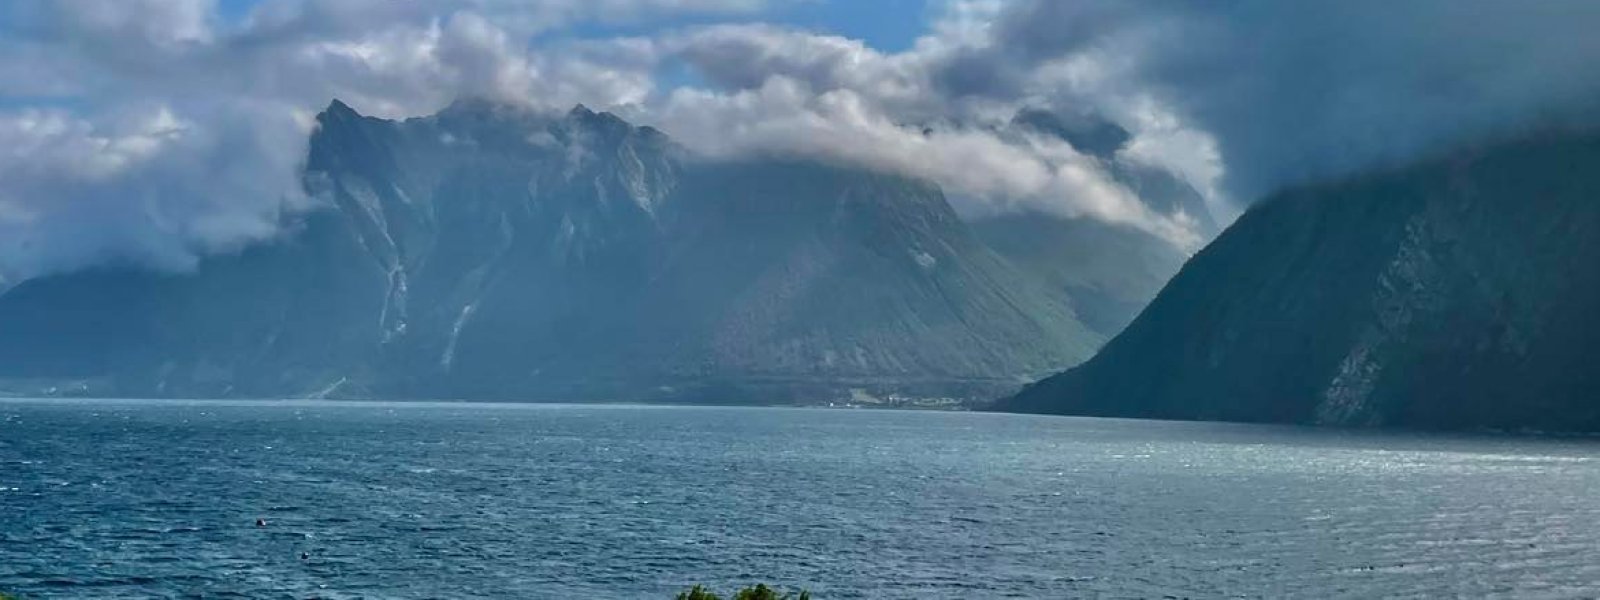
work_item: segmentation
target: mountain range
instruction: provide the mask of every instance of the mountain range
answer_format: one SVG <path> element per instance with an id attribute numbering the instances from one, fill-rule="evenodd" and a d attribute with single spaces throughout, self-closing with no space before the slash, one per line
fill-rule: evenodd
<path id="1" fill-rule="evenodd" d="M 756 156 L 714 161 L 682 149 L 662 132 L 581 107 L 556 115 L 464 99 L 432 116 L 395 120 L 367 117 L 336 100 L 315 119 L 303 182 L 314 208 L 285 215 L 277 239 L 206 258 L 190 272 L 163 272 L 121 263 L 15 282 L 0 290 L 0 394 L 186 397 L 454 398 L 494 400 L 615 400 L 765 403 L 815 402 L 888 395 L 976 399 L 1003 395 L 1044 377 L 994 405 L 1000 410 L 1102 416 L 1373 426 L 1600 431 L 1600 325 L 1591 317 L 1600 301 L 1600 135 L 1566 132 L 1480 145 L 1431 160 L 1290 189 L 1257 203 L 1193 258 L 1148 234 L 1093 221 L 1023 213 L 965 220 L 930 182 L 817 160 Z M 1212 229 L 1201 194 L 1171 174 L 1122 159 L 1130 134 L 1108 121 L 1023 110 L 1003 134 L 1058 137 L 1092 159 L 1157 212 L 1186 215 Z"/>
<path id="2" fill-rule="evenodd" d="M 0 294 L 0 388 L 14 393 L 116 396 L 469 398 L 539 400 L 671 400 L 770 402 L 845 397 L 855 392 L 983 397 L 1087 359 L 1182 262 L 1177 251 L 1156 251 L 1148 273 L 1131 278 L 1109 267 L 1051 276 L 1041 256 L 1083 262 L 1102 260 L 1084 244 L 1047 248 L 1049 236 L 1019 237 L 1009 232 L 1078 227 L 1084 236 L 1128 236 L 1042 216 L 973 226 L 957 216 L 938 188 L 923 181 L 815 161 L 773 158 L 713 161 L 690 155 L 659 131 L 579 107 L 564 115 L 546 115 L 482 101 L 462 100 L 432 116 L 397 121 L 366 117 L 337 100 L 318 116 L 306 163 L 304 186 L 319 208 L 286 216 L 280 239 L 206 259 L 192 272 L 166 274 L 119 264 L 25 281 Z M 985 242 L 1005 239 L 1006 256 Z"/>

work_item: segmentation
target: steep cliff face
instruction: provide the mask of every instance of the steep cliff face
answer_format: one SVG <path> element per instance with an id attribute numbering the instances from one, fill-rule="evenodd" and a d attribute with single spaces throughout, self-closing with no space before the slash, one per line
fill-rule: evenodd
<path id="1" fill-rule="evenodd" d="M 572 399 L 602 398 L 772 401 L 793 395 L 819 396 L 854 387 L 924 393 L 969 393 L 996 389 L 1086 358 L 1104 338 L 1081 324 L 1065 294 L 1024 275 L 976 239 L 935 188 L 913 180 L 818 164 L 769 160 L 713 164 L 686 156 L 662 133 L 579 107 L 563 117 L 546 117 L 479 102 L 461 102 L 433 116 L 396 122 L 364 117 L 337 101 L 319 116 L 307 163 L 306 188 L 326 206 L 295 218 L 282 240 L 206 260 L 194 273 L 162 274 L 110 268 L 24 282 L 0 296 L 0 377 L 10 389 L 36 392 L 180 396 L 270 396 L 293 395 Z"/>
<path id="2" fill-rule="evenodd" d="M 1503 144 L 1446 160 L 1288 192 L 1257 205 L 1189 263 L 1134 322 L 1090 362 L 1034 385 L 998 405 L 1005 410 L 1113 416 L 1310 423 L 1340 425 L 1597 431 L 1600 421 L 1600 267 L 1600 137 L 1570 135 Z"/>

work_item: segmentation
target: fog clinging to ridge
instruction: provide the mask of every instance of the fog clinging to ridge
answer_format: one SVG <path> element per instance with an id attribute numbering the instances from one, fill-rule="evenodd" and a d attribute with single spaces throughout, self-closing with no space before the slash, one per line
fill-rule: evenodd
<path id="1" fill-rule="evenodd" d="M 1248 1 L 1219 6 L 1157 2 L 948 0 L 929 4 L 926 33 L 909 49 L 889 53 L 857 40 L 783 24 L 783 0 L 610 0 L 606 2 L 459 0 L 399 4 L 369 0 L 262 0 L 241 17 L 227 18 L 211 0 L 26 0 L 0 10 L 0 280 L 10 281 L 117 260 L 181 270 L 203 255 L 275 236 L 280 214 L 306 207 L 297 176 L 314 113 L 336 96 L 366 113 L 392 117 L 426 114 L 461 96 L 480 96 L 557 112 L 579 102 L 661 128 L 690 148 L 711 157 L 761 153 L 799 155 L 909 173 L 938 182 L 967 217 L 1028 211 L 1119 223 L 1192 251 L 1207 237 L 1190 216 L 1153 211 L 1107 173 L 1102 161 L 1061 140 L 1009 130 L 1005 124 L 1023 107 L 1093 113 L 1133 133 L 1120 159 L 1170 169 L 1202 191 L 1220 220 L 1276 187 L 1414 157 L 1457 142 L 1547 123 L 1589 125 L 1600 79 L 1588 66 L 1600 58 L 1599 5 L 1592 3 L 1513 3 L 1481 0 L 1299 4 Z M 595 23 L 627 23 L 626 33 L 569 34 Z M 687 14 L 698 24 L 648 27 Z"/>

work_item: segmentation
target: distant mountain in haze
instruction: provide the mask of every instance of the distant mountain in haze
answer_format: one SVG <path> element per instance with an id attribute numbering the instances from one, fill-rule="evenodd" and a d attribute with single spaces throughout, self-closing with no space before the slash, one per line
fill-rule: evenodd
<path id="1" fill-rule="evenodd" d="M 1037 383 L 998 405 L 1005 410 L 1085 415 L 1382 426 L 1600 431 L 1600 231 L 1600 136 L 1564 134 L 1493 146 L 1443 160 L 1288 192 L 1257 205 L 1186 265 L 1133 324 L 1084 365 Z"/>
<path id="2" fill-rule="evenodd" d="M 1092 330 L 1108 338 L 1114 336 L 1127 326 L 1182 266 L 1188 257 L 1174 245 L 1142 232 L 1085 218 L 1071 219 L 1035 214 L 1012 214 L 976 220 L 970 224 L 977 236 L 997 252 L 1033 278 L 1063 293 L 1070 299 L 1081 321 Z"/>
<path id="3" fill-rule="evenodd" d="M 976 220 L 972 224 L 978 237 L 1014 264 L 1069 296 L 1083 321 L 1092 329 L 1110 338 L 1127 326 L 1186 261 L 1189 255 L 1174 245 L 1148 233 L 1087 218 L 1067 218 L 1043 214 L 1011 214 Z M 1218 228 L 1200 191 L 1168 171 L 1127 160 L 1119 155 L 1133 137 L 1126 129 L 1091 114 L 1060 114 L 1039 109 L 1023 109 L 1012 119 L 1009 131 L 1058 138 L 1099 162 L 1106 173 L 1135 194 L 1153 211 L 1166 215 L 1186 214 L 1198 233 L 1208 239 L 1216 234 Z"/>
<path id="4" fill-rule="evenodd" d="M 1058 139 L 1068 143 L 1078 152 L 1098 160 L 1112 178 L 1132 192 L 1153 211 L 1169 216 L 1183 214 L 1191 221 L 1199 234 L 1208 238 L 1215 234 L 1218 226 L 1206 204 L 1205 197 L 1191 184 L 1168 170 L 1129 159 L 1123 152 L 1134 136 L 1126 129 L 1092 113 L 1072 114 L 1031 108 L 1021 110 L 1010 120 L 1009 131 L 1015 133 L 1029 133 Z"/>
<path id="5" fill-rule="evenodd" d="M 337 101 L 318 117 L 307 162 L 306 187 L 327 206 L 295 217 L 284 239 L 204 260 L 195 273 L 167 274 L 111 267 L 26 281 L 0 295 L 0 388 L 26 393 L 146 396 L 251 396 L 410 397 L 554 400 L 682 398 L 766 402 L 843 393 L 852 388 L 934 394 L 988 393 L 1084 360 L 1106 339 L 1085 322 L 1067 291 L 1024 271 L 991 250 L 957 217 L 936 187 L 911 179 L 816 163 L 774 160 L 707 162 L 687 156 L 662 133 L 579 107 L 563 117 L 544 116 L 478 101 L 462 101 L 434 116 L 397 121 L 364 117 Z"/>

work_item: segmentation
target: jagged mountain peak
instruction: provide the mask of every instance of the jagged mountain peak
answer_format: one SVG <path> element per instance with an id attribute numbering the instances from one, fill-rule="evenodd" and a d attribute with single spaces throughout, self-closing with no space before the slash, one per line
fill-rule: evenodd
<path id="1" fill-rule="evenodd" d="M 322 114 L 333 116 L 361 116 L 350 105 L 335 97 L 322 112 Z"/>
<path id="2" fill-rule="evenodd" d="M 436 113 L 420 119 L 455 125 L 466 123 L 492 123 L 527 128 L 540 128 L 558 124 L 563 124 L 587 127 L 602 127 L 619 131 L 631 131 L 639 128 L 616 114 L 603 111 L 597 112 L 580 103 L 564 113 L 540 110 L 526 105 L 478 96 L 464 96 L 458 98 Z"/>
<path id="3" fill-rule="evenodd" d="M 314 117 L 320 131 L 346 126 L 350 126 L 368 120 L 376 120 L 371 117 L 363 115 L 344 102 L 336 98 L 331 101 L 328 106 Z"/>

